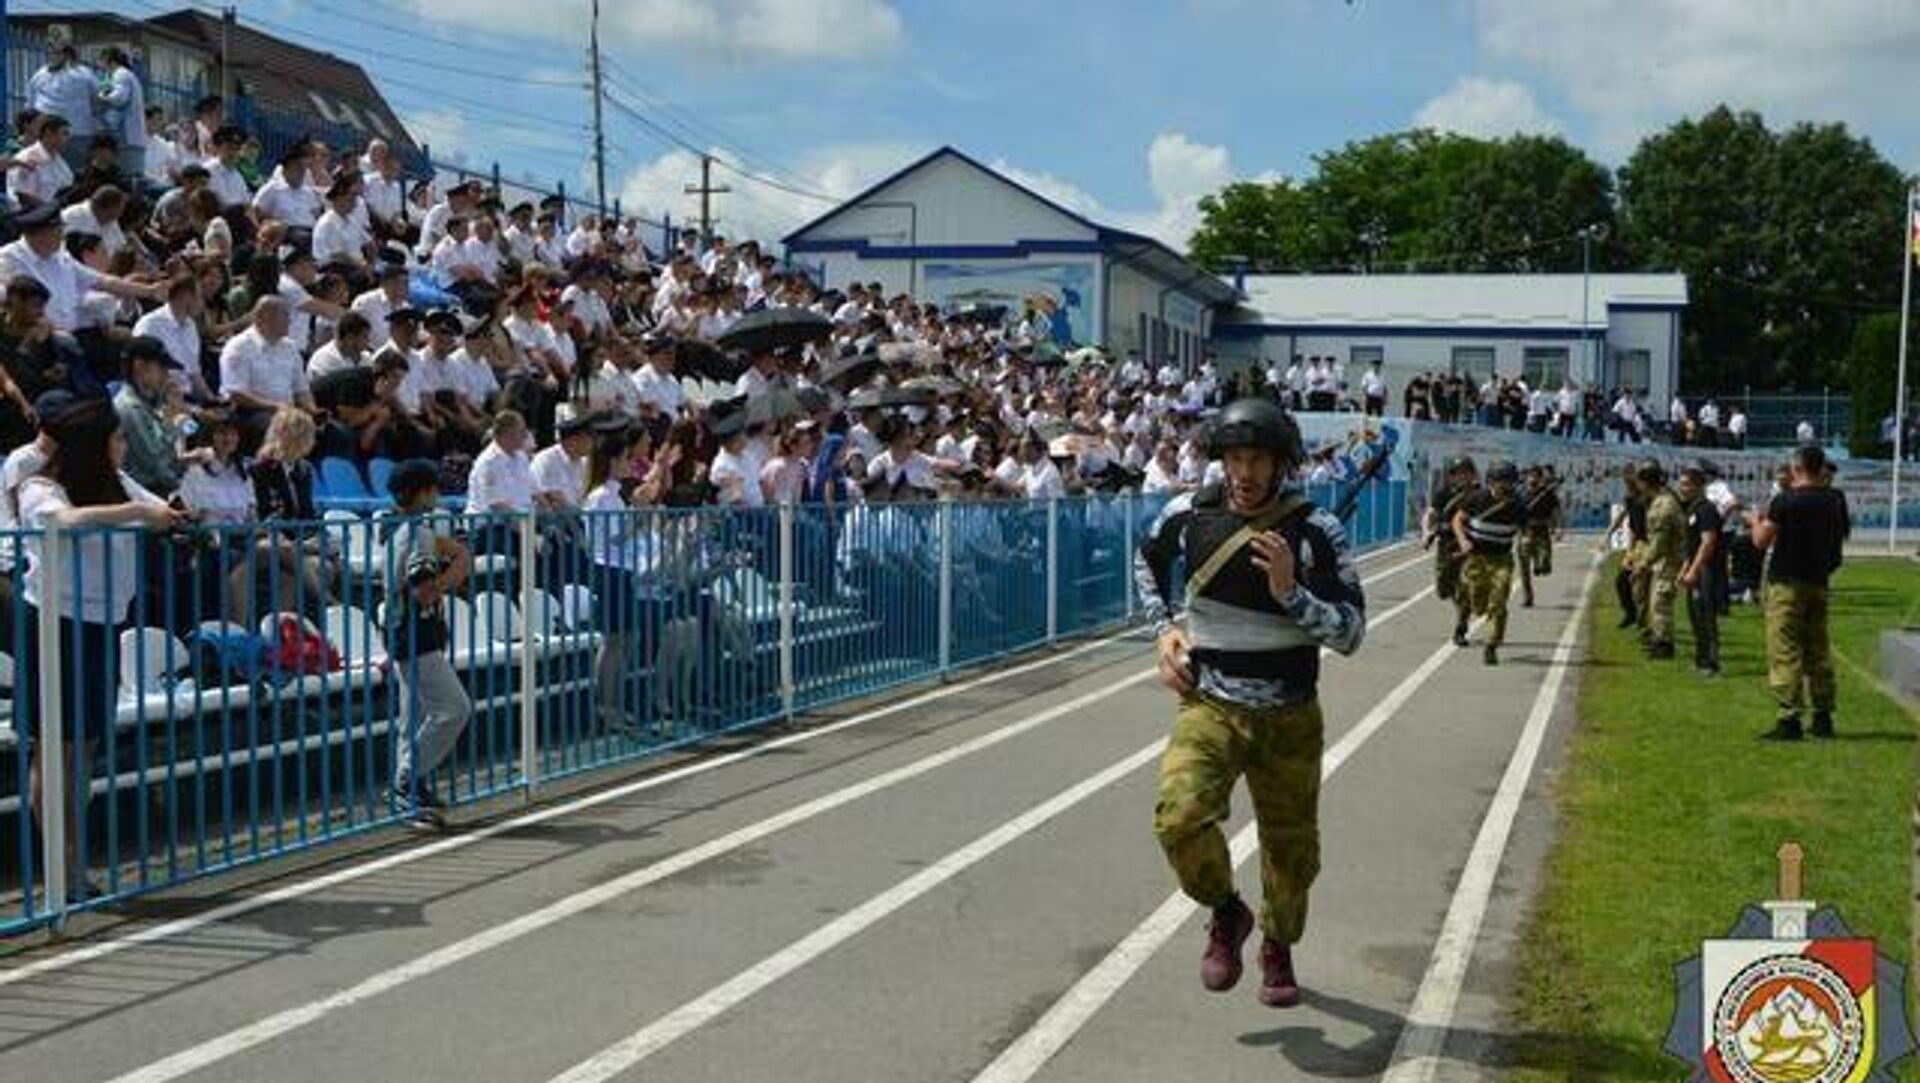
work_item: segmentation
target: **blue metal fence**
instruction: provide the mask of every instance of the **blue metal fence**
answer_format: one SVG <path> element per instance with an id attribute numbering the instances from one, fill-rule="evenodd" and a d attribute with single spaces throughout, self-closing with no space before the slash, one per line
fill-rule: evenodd
<path id="1" fill-rule="evenodd" d="M 1071 636 L 1124 624 L 1134 613 L 1129 557 L 1164 501 L 1125 494 L 1050 502 L 667 510 L 572 515 L 401 517 L 336 511 L 323 522 L 204 527 L 167 535 L 95 528 L 0 536 L 4 707 L 0 709 L 0 811 L 0 935 L 59 920 L 68 913 L 397 823 L 405 811 L 390 793 L 402 745 L 419 764 L 432 745 L 420 668 L 394 659 L 415 655 L 422 626 L 403 617 L 407 556 L 444 534 L 472 550 L 472 573 L 445 599 L 447 660 L 472 709 L 443 763 L 420 782 L 453 807 L 529 791 L 538 783 L 635 759 Z M 1360 549 L 1398 539 L 1407 527 L 1406 486 L 1375 483 L 1355 506 L 1349 530 Z M 29 603 L 29 582 L 69 584 L 86 624 Z M 28 813 L 35 790 L 65 816 Z M 29 732 L 48 771 L 35 787 Z"/>

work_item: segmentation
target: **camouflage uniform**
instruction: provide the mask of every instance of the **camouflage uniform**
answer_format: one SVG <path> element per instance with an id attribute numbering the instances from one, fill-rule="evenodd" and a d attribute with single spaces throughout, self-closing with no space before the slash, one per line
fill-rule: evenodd
<path id="1" fill-rule="evenodd" d="M 1503 644 L 1508 618 L 1508 604 L 1512 586 L 1514 559 L 1510 553 L 1489 554 L 1476 551 L 1468 556 L 1464 563 L 1460 610 L 1464 615 L 1485 617 L 1489 623 L 1488 645 L 1497 647 Z"/>
<path id="2" fill-rule="evenodd" d="M 1432 505 L 1435 510 L 1435 595 L 1442 600 L 1453 600 L 1456 596 L 1462 568 L 1458 546 L 1451 529 L 1451 521 L 1463 500 L 1473 492 L 1473 487 L 1454 488 L 1450 483 L 1436 492 Z"/>
<path id="3" fill-rule="evenodd" d="M 1534 601 L 1534 576 L 1548 576 L 1552 569 L 1553 534 L 1559 513 L 1559 501 L 1555 489 L 1535 484 L 1525 494 L 1526 521 L 1516 545 L 1516 562 L 1520 575 L 1523 598 L 1529 607 Z"/>
<path id="4" fill-rule="evenodd" d="M 1647 581 L 1646 625 L 1650 642 L 1657 646 L 1670 645 L 1672 640 L 1674 608 L 1678 589 L 1678 578 L 1686 563 L 1686 513 L 1679 500 L 1670 489 L 1663 486 L 1654 491 L 1648 500 L 1647 521 L 1648 536 L 1642 557 Z"/>

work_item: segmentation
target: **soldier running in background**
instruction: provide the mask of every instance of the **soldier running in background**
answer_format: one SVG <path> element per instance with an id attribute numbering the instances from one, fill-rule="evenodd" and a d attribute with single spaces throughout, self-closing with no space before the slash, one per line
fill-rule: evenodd
<path id="1" fill-rule="evenodd" d="M 1453 639 L 1457 646 L 1466 646 L 1469 620 L 1474 615 L 1484 616 L 1490 625 L 1482 659 L 1488 665 L 1498 665 L 1498 648 L 1504 642 L 1512 580 L 1514 546 L 1524 521 L 1525 511 L 1517 490 L 1520 475 L 1513 462 L 1495 461 L 1487 470 L 1487 486 L 1472 493 L 1452 519 L 1452 532 L 1465 559 L 1456 599 L 1457 621 Z"/>
<path id="2" fill-rule="evenodd" d="M 1185 894 L 1213 911 L 1202 966 L 1203 987 L 1216 992 L 1233 988 L 1242 973 L 1241 949 L 1256 920 L 1237 892 L 1223 826 L 1236 779 L 1246 776 L 1259 834 L 1263 894 L 1260 1002 L 1271 1007 L 1291 1007 L 1301 1000 L 1291 949 L 1304 932 L 1309 888 L 1320 867 L 1317 804 L 1324 728 L 1317 695 L 1321 648 L 1352 654 L 1361 644 L 1366 624 L 1364 595 L 1338 518 L 1308 501 L 1294 475 L 1305 453 L 1293 418 L 1265 399 L 1242 399 L 1224 409 L 1212 435 L 1212 454 L 1223 461 L 1226 480 L 1174 498 L 1151 529 L 1134 561 L 1134 577 L 1148 619 L 1155 626 L 1161 679 L 1180 699 L 1160 771 L 1153 829 Z M 1177 597 L 1173 569 L 1182 559 L 1189 571 L 1181 601 Z"/>
<path id="3" fill-rule="evenodd" d="M 1559 482 L 1549 465 L 1530 466 L 1526 472 L 1527 485 L 1523 494 L 1525 520 L 1516 555 L 1522 587 L 1522 606 L 1530 608 L 1535 604 L 1534 577 L 1551 575 L 1553 545 L 1564 532 L 1562 506 L 1558 492 Z"/>
<path id="4" fill-rule="evenodd" d="M 1423 517 L 1423 529 L 1427 544 L 1435 549 L 1435 593 L 1443 602 L 1455 599 L 1462 563 L 1451 526 L 1454 517 L 1478 486 L 1477 468 L 1471 457 L 1461 455 L 1448 460 L 1443 484 L 1432 493 Z"/>

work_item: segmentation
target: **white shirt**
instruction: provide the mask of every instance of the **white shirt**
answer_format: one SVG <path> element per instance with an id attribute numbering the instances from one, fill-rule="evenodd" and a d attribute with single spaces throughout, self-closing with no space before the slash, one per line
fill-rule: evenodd
<path id="1" fill-rule="evenodd" d="M 629 378 L 636 388 L 640 402 L 650 403 L 664 414 L 672 416 L 677 414 L 684 400 L 684 392 L 677 377 L 660 372 L 649 362 L 636 369 Z"/>
<path id="2" fill-rule="evenodd" d="M 278 283 L 278 296 L 283 299 L 289 311 L 289 329 L 287 338 L 297 352 L 304 354 L 311 344 L 314 321 L 312 314 L 304 311 L 300 308 L 311 301 L 312 297 L 308 290 L 290 275 L 283 273 Z"/>
<path id="3" fill-rule="evenodd" d="M 447 223 L 453 213 L 449 204 L 443 200 L 429 208 L 422 222 L 420 239 L 415 252 L 424 257 L 433 252 L 441 240 L 445 237 Z"/>
<path id="4" fill-rule="evenodd" d="M 109 258 L 117 255 L 129 246 L 126 236 L 119 222 L 101 223 L 87 202 L 73 203 L 62 210 L 61 217 L 64 228 L 69 233 L 98 235 L 102 240 L 104 249 Z"/>
<path id="5" fill-rule="evenodd" d="M 732 506 L 761 507 L 765 505 L 764 495 L 759 482 L 760 469 L 750 452 L 745 450 L 737 454 L 723 448 L 716 453 L 709 470 L 709 478 L 720 490 L 718 504 Z"/>
<path id="6" fill-rule="evenodd" d="M 209 157 L 202 163 L 209 173 L 208 187 L 220 197 L 222 207 L 227 209 L 248 204 L 251 198 L 251 193 L 245 178 L 236 167 L 227 165 L 216 157 Z"/>
<path id="7" fill-rule="evenodd" d="M 184 162 L 182 152 L 176 144 L 162 136 L 149 134 L 147 138 L 147 151 L 143 165 L 144 176 L 155 184 L 171 186 L 175 183 L 174 174 Z"/>
<path id="8" fill-rule="evenodd" d="M 450 378 L 455 381 L 454 388 L 475 407 L 482 407 L 488 399 L 501 389 L 490 363 L 474 358 L 463 347 L 455 350 L 446 360 Z"/>
<path id="9" fill-rule="evenodd" d="M 16 157 L 23 163 L 32 163 L 35 167 L 29 170 L 18 164 L 7 172 L 7 188 L 17 201 L 24 195 L 43 203 L 54 202 L 60 192 L 74 183 L 74 175 L 64 158 L 51 152 L 43 145 L 37 142 L 23 149 Z"/>
<path id="10" fill-rule="evenodd" d="M 138 586 L 140 529 L 123 527 L 108 531 L 86 533 L 76 538 L 67 553 L 70 563 L 54 597 L 49 599 L 42 580 L 43 551 L 38 535 L 28 535 L 26 542 L 28 565 L 22 591 L 28 603 L 37 607 L 48 601 L 61 616 L 75 617 L 89 624 L 123 624 Z M 19 489 L 20 526 L 30 530 L 46 529 L 53 514 L 72 508 L 65 490 L 49 477 L 30 477 Z M 131 502 L 161 506 L 164 502 L 122 472 L 120 478 Z"/>
<path id="11" fill-rule="evenodd" d="M 192 318 L 178 318 L 170 305 L 164 305 L 142 316 L 133 326 L 133 334 L 137 336 L 146 335 L 159 339 L 166 348 L 169 355 L 183 368 L 179 371 L 170 371 L 169 376 L 183 392 L 191 390 L 193 382 L 189 374 L 200 371 L 202 342 L 197 324 Z"/>
<path id="12" fill-rule="evenodd" d="M 1043 457 L 1038 462 L 1028 465 L 1023 472 L 1021 484 L 1028 500 L 1044 500 L 1064 497 L 1066 493 L 1063 479 L 1051 459 Z"/>
<path id="13" fill-rule="evenodd" d="M 1557 394 L 1557 411 L 1560 416 L 1572 417 L 1578 414 L 1581 398 L 1580 394 L 1576 389 L 1563 387 Z"/>
<path id="14" fill-rule="evenodd" d="M 496 442 L 490 442 L 475 459 L 471 469 L 466 511 L 470 515 L 500 510 L 526 512 L 532 509 L 536 487 L 527 456 L 520 452 L 509 453 Z"/>
<path id="15" fill-rule="evenodd" d="M 917 451 L 910 452 L 904 460 L 896 460 L 890 449 L 870 460 L 867 475 L 867 482 L 883 481 L 890 487 L 897 486 L 903 479 L 913 488 L 931 491 L 937 487 L 932 460 Z"/>
<path id="16" fill-rule="evenodd" d="M 310 383 L 329 373 L 360 367 L 364 362 L 346 356 L 340 348 L 339 342 L 331 341 L 314 351 L 307 363 L 308 378 Z"/>
<path id="17" fill-rule="evenodd" d="M 19 488 L 26 480 L 42 472 L 49 461 L 47 455 L 36 440 L 16 448 L 8 454 L 0 468 L 0 531 L 14 532 L 19 526 Z M 16 544 L 0 544 L 0 570 L 10 570 L 15 566 Z"/>
<path id="18" fill-rule="evenodd" d="M 1543 389 L 1537 389 L 1530 394 L 1528 400 L 1528 417 L 1544 417 L 1553 410 L 1553 403 L 1552 396 Z"/>
<path id="19" fill-rule="evenodd" d="M 42 67 L 31 75 L 27 84 L 27 106 L 39 112 L 60 116 L 70 123 L 72 135 L 77 138 L 91 136 L 97 129 L 92 103 L 98 86 L 95 73 L 85 66 L 77 63 L 68 63 L 58 70 Z"/>
<path id="20" fill-rule="evenodd" d="M 585 499 L 587 461 L 574 460 L 561 445 L 555 444 L 533 455 L 530 468 L 536 492 L 557 493 L 567 507 L 579 508 Z"/>
<path id="21" fill-rule="evenodd" d="M 1699 412 L 1698 421 L 1703 428 L 1717 429 L 1720 422 L 1719 408 L 1713 402 L 1709 401 L 1703 404 Z"/>
<path id="22" fill-rule="evenodd" d="M 86 294 L 102 276 L 68 254 L 64 248 L 57 249 L 50 257 L 39 257 L 22 238 L 0 248 L 0 280 L 7 281 L 23 275 L 34 279 L 46 288 L 50 296 L 46 308 L 47 319 L 55 331 L 73 332 L 80 324 L 80 306 Z"/>
<path id="23" fill-rule="evenodd" d="M 1816 440 L 1816 430 L 1810 421 L 1802 420 L 1796 427 L 1796 438 L 1799 443 L 1810 443 Z"/>
<path id="24" fill-rule="evenodd" d="M 1363 394 L 1369 398 L 1385 398 L 1387 389 L 1385 380 L 1379 372 L 1369 369 L 1362 377 L 1362 384 Z"/>
<path id="25" fill-rule="evenodd" d="M 1680 398 L 1676 397 L 1670 403 L 1669 413 L 1670 421 L 1677 426 L 1687 421 L 1689 417 L 1687 407 Z"/>
<path id="26" fill-rule="evenodd" d="M 433 248 L 428 262 L 444 283 L 451 283 L 456 280 L 454 269 L 468 264 L 467 251 L 463 242 L 448 236 L 442 238 Z"/>
<path id="27" fill-rule="evenodd" d="M 461 246 L 458 262 L 477 268 L 481 271 L 485 281 L 489 283 L 496 281 L 501 261 L 500 252 L 495 240 L 483 240 L 476 236 L 469 236 Z"/>
<path id="28" fill-rule="evenodd" d="M 181 499 L 190 510 L 204 513 L 204 520 L 214 524 L 246 524 L 255 518 L 255 493 L 252 482 L 245 472 L 235 468 L 194 464 L 183 474 L 180 490 Z"/>
<path id="29" fill-rule="evenodd" d="M 1746 415 L 1736 409 L 1729 418 L 1728 429 L 1731 434 L 1742 435 L 1746 433 L 1748 424 Z"/>
<path id="30" fill-rule="evenodd" d="M 310 387 L 302 355 L 287 336 L 274 343 L 268 343 L 257 329 L 250 327 L 229 340 L 221 352 L 219 364 L 222 394 L 230 397 L 237 390 L 280 407 L 293 404 L 296 396 L 308 393 Z"/>
<path id="31" fill-rule="evenodd" d="M 312 228 L 320 216 L 324 203 L 320 195 L 308 184 L 295 187 L 288 182 L 282 170 L 276 169 L 274 173 L 255 195 L 252 202 L 255 209 L 264 217 L 277 220 L 292 226 Z"/>
<path id="32" fill-rule="evenodd" d="M 736 381 L 734 392 L 735 396 L 744 395 L 752 396 L 764 393 L 772 387 L 771 380 L 756 368 L 749 367 Z"/>
<path id="33" fill-rule="evenodd" d="M 1183 484 L 1177 476 L 1177 465 L 1175 474 L 1170 474 L 1160 466 L 1156 459 L 1148 462 L 1145 468 L 1142 491 L 1146 493 L 1156 493 L 1172 491 L 1180 488 Z"/>
<path id="34" fill-rule="evenodd" d="M 366 263 L 364 249 L 372 240 L 371 234 L 350 215 L 342 215 L 330 207 L 319 219 L 313 228 L 312 248 L 316 263 L 323 267 L 330 263 L 347 263 L 362 267 Z"/>
<path id="35" fill-rule="evenodd" d="M 377 219 L 390 222 L 398 220 L 405 205 L 405 179 L 398 178 L 388 181 L 376 170 L 363 173 L 363 202 L 369 212 Z"/>
<path id="36" fill-rule="evenodd" d="M 385 346 L 392 338 L 388 319 L 395 306 L 388 299 L 384 290 L 375 288 L 356 296 L 351 303 L 350 310 L 365 317 L 371 326 L 372 336 L 369 343 L 375 351 Z"/>
<path id="37" fill-rule="evenodd" d="M 574 284 L 562 291 L 562 299 L 572 303 L 574 314 L 586 328 L 589 335 L 604 330 L 611 330 L 613 324 L 612 315 L 605 301 L 597 291 Z"/>

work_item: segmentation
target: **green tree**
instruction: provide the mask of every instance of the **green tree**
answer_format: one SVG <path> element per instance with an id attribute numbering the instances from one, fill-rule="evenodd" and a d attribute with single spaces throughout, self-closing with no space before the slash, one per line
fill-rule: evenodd
<path id="1" fill-rule="evenodd" d="M 1895 312 L 1875 314 L 1860 320 L 1854 330 L 1847 355 L 1845 377 L 1850 393 L 1851 424 L 1849 451 L 1857 456 L 1885 456 L 1891 449 L 1879 439 L 1881 422 L 1892 411 L 1897 392 L 1897 367 L 1901 317 Z M 1913 328 L 1909 328 L 1909 364 L 1920 355 L 1914 352 Z"/>
<path id="2" fill-rule="evenodd" d="M 1613 269 L 1624 261 L 1624 251 L 1614 235 L 1613 176 L 1603 167 L 1558 137 L 1517 136 L 1491 145 L 1462 171 L 1437 226 L 1436 247 L 1444 254 L 1466 254 L 1436 270 L 1527 273 L 1579 272 L 1584 264 L 1581 244 L 1571 240 L 1581 229 L 1596 225 L 1610 227 L 1593 251 L 1595 270 Z"/>
<path id="3" fill-rule="evenodd" d="M 1683 323 L 1682 380 L 1690 388 L 1814 388 L 1839 383 L 1842 359 L 1859 318 L 1897 299 L 1899 266 L 1893 248 L 1905 189 L 1899 173 L 1865 140 L 1853 136 L 1841 125 L 1800 126 L 1780 135 L 1769 130 L 1759 114 L 1720 107 L 1700 118 L 1684 120 L 1643 141 L 1619 173 L 1620 218 L 1632 259 L 1643 268 L 1680 271 L 1689 279 L 1690 304 Z"/>

